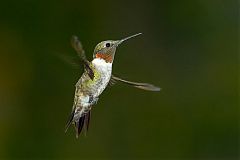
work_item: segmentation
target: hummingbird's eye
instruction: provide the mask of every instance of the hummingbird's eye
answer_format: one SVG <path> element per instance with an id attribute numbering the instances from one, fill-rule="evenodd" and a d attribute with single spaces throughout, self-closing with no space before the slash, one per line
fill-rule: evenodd
<path id="1" fill-rule="evenodd" d="M 110 43 L 106 43 L 106 47 L 110 47 Z"/>

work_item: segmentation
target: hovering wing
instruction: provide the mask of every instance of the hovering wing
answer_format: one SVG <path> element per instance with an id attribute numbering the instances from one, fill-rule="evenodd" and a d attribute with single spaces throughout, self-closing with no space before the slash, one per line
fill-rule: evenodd
<path id="1" fill-rule="evenodd" d="M 78 69 L 79 71 L 79 67 L 80 69 L 82 65 L 81 64 L 80 62 L 79 64 L 79 58 L 77 57 L 73 57 L 66 54 L 56 53 L 55 54 L 61 61 L 62 59 L 62 63 L 63 62 L 69 66 L 69 65 L 74 69 Z"/>
<path id="2" fill-rule="evenodd" d="M 137 88 L 149 91 L 158 91 L 162 90 L 158 87 L 151 84 L 145 83 L 133 82 L 122 79 L 113 75 L 112 76 L 110 81 L 110 85 L 112 85 L 117 82 L 121 82 L 132 86 Z"/>
<path id="3" fill-rule="evenodd" d="M 79 41 L 77 36 L 72 36 L 71 40 L 71 44 L 73 48 L 74 48 L 81 60 L 84 64 L 84 66 L 90 78 L 93 80 L 94 76 L 94 73 L 90 66 L 91 66 L 90 62 L 88 61 L 86 57 L 85 52 L 83 49 L 81 42 Z"/>

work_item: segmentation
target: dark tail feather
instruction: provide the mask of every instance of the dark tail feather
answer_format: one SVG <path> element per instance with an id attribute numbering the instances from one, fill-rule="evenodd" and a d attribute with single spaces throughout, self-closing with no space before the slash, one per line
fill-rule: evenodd
<path id="1" fill-rule="evenodd" d="M 81 117 L 80 116 L 78 123 L 77 121 L 77 125 L 76 128 L 77 126 L 76 132 L 77 130 L 76 134 L 76 137 L 77 139 L 80 134 L 83 128 L 85 119 L 85 115 Z"/>
<path id="2" fill-rule="evenodd" d="M 74 115 L 75 110 L 73 110 L 70 115 L 68 119 L 68 121 L 65 128 L 65 133 L 66 133 L 69 127 L 72 123 Z"/>
<path id="3" fill-rule="evenodd" d="M 90 111 L 78 119 L 78 121 L 75 121 L 74 119 L 74 125 L 76 133 L 76 138 L 78 138 L 81 133 L 84 127 L 86 132 L 85 131 L 85 136 L 87 131 L 88 131 L 91 115 L 91 111 Z M 75 111 L 76 110 L 73 110 L 69 117 L 68 121 L 65 128 L 65 133 L 66 133 L 68 129 L 73 122 Z"/>
<path id="4" fill-rule="evenodd" d="M 91 117 L 91 111 L 90 111 L 86 114 L 85 121 L 86 131 L 88 131 L 89 127 L 89 125 Z"/>

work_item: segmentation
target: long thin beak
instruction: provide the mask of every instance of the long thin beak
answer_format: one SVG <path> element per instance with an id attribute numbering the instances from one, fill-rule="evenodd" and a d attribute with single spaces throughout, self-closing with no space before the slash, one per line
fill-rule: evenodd
<path id="1" fill-rule="evenodd" d="M 142 34 L 143 33 L 139 33 L 132 35 L 117 41 L 115 44 L 117 46 L 123 42 L 129 39 L 137 36 Z"/>

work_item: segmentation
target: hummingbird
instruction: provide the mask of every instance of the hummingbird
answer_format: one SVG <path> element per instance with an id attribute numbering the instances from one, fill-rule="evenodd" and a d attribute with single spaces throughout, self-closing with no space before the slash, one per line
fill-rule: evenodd
<path id="1" fill-rule="evenodd" d="M 103 41 L 97 44 L 94 50 L 93 55 L 93 59 L 91 62 L 87 60 L 85 53 L 83 49 L 82 45 L 77 36 L 72 36 L 71 40 L 71 44 L 77 53 L 84 67 L 84 72 L 78 81 L 75 86 L 75 93 L 73 105 L 71 115 L 70 113 L 69 119 L 66 125 L 65 132 L 67 132 L 68 128 L 73 124 L 76 134 L 77 139 L 84 128 L 86 132 L 88 130 L 90 121 L 91 113 L 92 106 L 96 104 L 101 94 L 107 86 L 112 85 L 118 82 L 124 83 L 137 88 L 149 91 L 160 91 L 160 88 L 153 85 L 152 84 L 135 82 L 130 81 L 117 77 L 112 74 L 112 67 L 116 50 L 118 46 L 127 40 L 143 33 L 138 33 L 127 37 L 120 40 L 109 40 Z"/>

